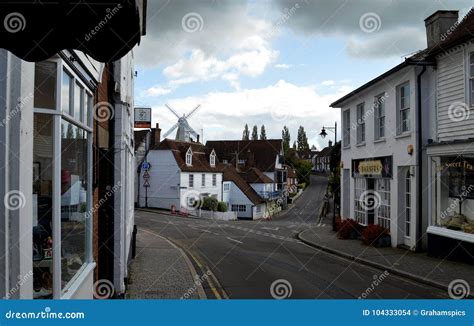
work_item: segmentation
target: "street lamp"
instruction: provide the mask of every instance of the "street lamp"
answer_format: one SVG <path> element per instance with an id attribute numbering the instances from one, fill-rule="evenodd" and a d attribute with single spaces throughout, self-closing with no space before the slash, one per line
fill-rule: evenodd
<path id="1" fill-rule="evenodd" d="M 327 127 L 323 126 L 321 130 L 320 135 L 323 139 L 328 135 L 326 131 L 326 129 L 330 131 L 334 132 L 335 136 L 334 144 L 331 150 L 334 151 L 337 143 L 337 123 L 336 121 L 334 127 Z M 333 210 L 332 227 L 333 231 L 336 231 L 336 213 L 335 194 L 335 189 L 332 189 L 333 195 Z M 335 155 L 332 156 L 335 157 Z"/>

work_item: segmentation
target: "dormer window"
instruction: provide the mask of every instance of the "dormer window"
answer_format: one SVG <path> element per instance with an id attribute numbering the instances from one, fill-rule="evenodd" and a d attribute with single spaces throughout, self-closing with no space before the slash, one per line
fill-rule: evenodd
<path id="1" fill-rule="evenodd" d="M 215 151 L 213 150 L 210 155 L 210 163 L 211 167 L 215 167 L 216 157 Z"/>
<path id="2" fill-rule="evenodd" d="M 189 148 L 186 153 L 186 164 L 187 166 L 191 166 L 192 164 L 192 156 L 193 154 L 191 148 Z"/>

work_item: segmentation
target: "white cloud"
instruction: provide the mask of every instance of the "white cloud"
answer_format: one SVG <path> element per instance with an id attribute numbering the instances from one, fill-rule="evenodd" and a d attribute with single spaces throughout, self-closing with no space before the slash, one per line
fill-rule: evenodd
<path id="1" fill-rule="evenodd" d="M 199 132 L 203 128 L 205 140 L 216 139 L 240 139 L 243 128 L 246 123 L 250 126 L 265 124 L 268 137 L 280 138 L 283 126 L 287 125 L 290 129 L 292 139 L 296 139 L 297 129 L 301 123 L 307 131 L 310 144 L 314 144 L 319 148 L 328 143 L 317 135 L 323 125 L 332 125 L 341 116 L 338 109 L 329 108 L 329 104 L 343 95 L 345 91 L 335 90 L 333 94 L 323 95 L 318 94 L 314 85 L 306 86 L 300 86 L 281 80 L 273 85 L 256 89 L 244 89 L 232 92 L 213 92 L 200 96 L 195 96 L 177 99 L 171 99 L 167 102 L 181 114 L 187 113 L 198 104 L 201 104 L 201 108 L 189 121 L 192 127 Z M 159 122 L 165 133 L 177 120 L 164 106 L 153 107 L 153 122 Z"/>
<path id="2" fill-rule="evenodd" d="M 276 64 L 275 67 L 281 69 L 289 69 L 293 67 L 293 65 L 289 64 Z"/>
<path id="3" fill-rule="evenodd" d="M 326 81 L 322 81 L 321 84 L 321 85 L 326 86 L 331 86 L 335 85 L 336 82 L 333 80 L 324 80 Z"/>
<path id="4" fill-rule="evenodd" d="M 172 92 L 172 89 L 159 86 L 155 86 L 149 88 L 142 93 L 141 96 L 147 96 L 151 97 L 160 96 L 168 94 Z"/>

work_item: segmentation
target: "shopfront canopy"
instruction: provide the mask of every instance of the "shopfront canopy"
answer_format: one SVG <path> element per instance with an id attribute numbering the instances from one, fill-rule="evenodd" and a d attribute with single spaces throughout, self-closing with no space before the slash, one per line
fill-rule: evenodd
<path id="1" fill-rule="evenodd" d="M 65 49 L 74 49 L 82 51 L 94 59 L 101 62 L 108 62 L 117 60 L 129 52 L 140 40 L 141 35 L 145 35 L 146 0 L 4 0 L 0 0 L 0 47 L 8 50 L 22 59 L 28 61 L 39 61 L 44 60 Z"/>

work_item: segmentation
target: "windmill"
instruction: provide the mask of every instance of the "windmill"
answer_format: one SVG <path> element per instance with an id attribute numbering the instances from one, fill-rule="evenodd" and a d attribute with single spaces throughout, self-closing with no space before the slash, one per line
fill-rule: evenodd
<path id="1" fill-rule="evenodd" d="M 198 104 L 190 113 L 181 116 L 172 108 L 167 104 L 164 105 L 178 118 L 178 122 L 171 127 L 163 136 L 165 138 L 170 134 L 177 128 L 175 140 L 186 141 L 188 142 L 191 141 L 191 136 L 193 136 L 198 140 L 199 136 L 193 128 L 189 125 L 188 120 L 200 107 Z"/>

